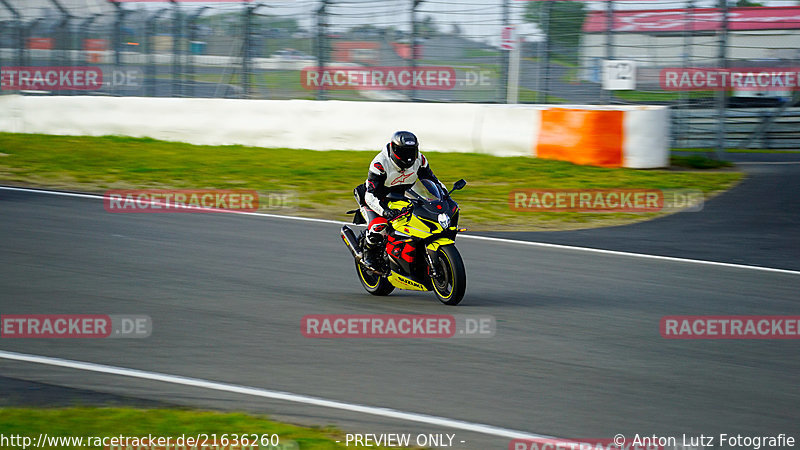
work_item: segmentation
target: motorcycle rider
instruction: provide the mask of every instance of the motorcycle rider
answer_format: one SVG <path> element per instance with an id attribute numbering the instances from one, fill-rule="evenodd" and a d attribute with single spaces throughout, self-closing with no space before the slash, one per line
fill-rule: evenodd
<path id="1" fill-rule="evenodd" d="M 404 194 L 406 190 L 412 188 L 418 179 L 428 179 L 444 187 L 431 170 L 426 159 L 419 151 L 418 139 L 413 133 L 406 131 L 397 131 L 386 145 L 371 162 L 366 182 L 356 188 L 356 198 L 359 203 L 362 215 L 368 224 L 365 239 L 364 264 L 371 268 L 375 268 L 374 264 L 381 253 L 384 240 L 388 233 L 389 221 L 409 212 L 389 208 L 386 198 L 390 193 Z"/>

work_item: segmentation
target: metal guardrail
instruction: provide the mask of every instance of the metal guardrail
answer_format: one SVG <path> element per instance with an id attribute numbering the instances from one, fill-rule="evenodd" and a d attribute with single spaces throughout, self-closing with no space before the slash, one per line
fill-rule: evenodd
<path id="1" fill-rule="evenodd" d="M 727 109 L 725 118 L 726 128 L 725 144 L 726 148 L 791 149 L 800 149 L 800 107 L 792 107 L 781 110 L 774 108 L 755 108 Z M 719 113 L 718 109 L 672 109 L 673 148 L 713 148 L 717 143 L 717 136 Z"/>

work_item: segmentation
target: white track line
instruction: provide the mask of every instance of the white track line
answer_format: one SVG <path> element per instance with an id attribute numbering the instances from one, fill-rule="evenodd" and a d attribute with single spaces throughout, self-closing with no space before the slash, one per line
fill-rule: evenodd
<path id="1" fill-rule="evenodd" d="M 0 350 L 0 359 L 20 361 L 94 372 L 162 382 L 258 397 L 267 398 L 342 410 L 407 421 L 415 422 L 513 439 L 556 439 L 552 437 L 476 423 L 422 414 L 405 412 L 388 408 L 360 405 L 315 397 L 265 389 L 217 382 L 194 378 L 85 362 L 42 356 Z"/>
<path id="2" fill-rule="evenodd" d="M 0 190 L 16 191 L 58 196 L 80 198 L 104 200 L 104 196 L 97 194 L 76 193 L 72 192 L 56 191 L 28 188 L 24 188 L 4 186 L 0 186 Z M 224 210 L 224 213 L 232 214 L 256 216 L 314 222 L 323 223 L 342 224 L 346 224 L 347 222 L 333 220 L 280 215 L 274 214 L 254 212 L 230 210 Z M 208 211 L 210 213 L 219 211 Z M 164 205 L 162 202 L 160 205 Z"/>
<path id="3" fill-rule="evenodd" d="M 631 257 L 686 263 L 741 269 L 753 270 L 794 275 L 800 275 L 800 271 L 767 267 L 720 262 L 654 255 L 638 253 L 582 247 L 538 242 L 523 241 L 472 235 L 465 235 L 460 238 L 467 238 L 520 245 L 526 245 L 547 248 L 570 250 L 603 254 L 610 255 Z"/>
<path id="4" fill-rule="evenodd" d="M 800 271 L 794 270 L 703 260 L 655 255 L 631 252 L 619 251 L 530 241 L 524 241 L 465 234 L 459 237 L 463 239 L 471 239 L 510 244 L 565 250 L 587 252 L 600 254 L 685 263 L 731 268 L 795 275 L 800 275 Z M 17 191 L 60 196 L 103 200 L 104 196 L 96 194 L 88 194 L 15 187 L 0 186 L 0 190 Z M 227 213 L 254 216 L 322 223 L 327 223 L 341 225 L 350 224 L 347 222 L 325 219 L 311 218 L 254 212 L 234 211 L 226 211 Z"/>

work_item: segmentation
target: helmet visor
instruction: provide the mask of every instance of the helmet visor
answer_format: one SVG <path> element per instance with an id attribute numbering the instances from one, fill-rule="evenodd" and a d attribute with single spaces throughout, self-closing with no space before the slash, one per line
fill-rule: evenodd
<path id="1" fill-rule="evenodd" d="M 394 152 L 397 162 L 402 164 L 405 167 L 410 167 L 416 159 L 418 154 L 418 148 L 415 146 L 394 146 Z"/>

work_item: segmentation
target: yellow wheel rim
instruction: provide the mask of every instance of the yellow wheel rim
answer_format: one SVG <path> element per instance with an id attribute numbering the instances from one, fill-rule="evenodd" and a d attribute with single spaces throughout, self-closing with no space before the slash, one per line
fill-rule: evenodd
<path id="1" fill-rule="evenodd" d="M 372 289 L 378 288 L 377 287 L 380 281 L 380 278 L 376 277 L 377 278 L 374 284 L 370 284 L 370 282 L 366 280 L 365 275 L 364 277 L 363 269 L 360 263 L 357 263 L 358 272 L 361 279 L 364 283 L 367 286 Z"/>

